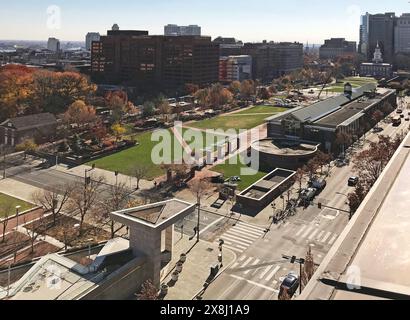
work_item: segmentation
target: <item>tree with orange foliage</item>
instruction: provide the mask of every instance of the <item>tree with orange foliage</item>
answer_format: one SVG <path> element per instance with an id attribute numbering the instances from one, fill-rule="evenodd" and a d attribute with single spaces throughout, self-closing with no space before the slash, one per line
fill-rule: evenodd
<path id="1" fill-rule="evenodd" d="M 93 122 L 96 120 L 96 111 L 94 107 L 86 105 L 84 101 L 78 100 L 71 104 L 68 109 L 64 115 L 64 119 L 66 123 L 71 124 L 76 124 L 80 127 L 84 126 Z"/>

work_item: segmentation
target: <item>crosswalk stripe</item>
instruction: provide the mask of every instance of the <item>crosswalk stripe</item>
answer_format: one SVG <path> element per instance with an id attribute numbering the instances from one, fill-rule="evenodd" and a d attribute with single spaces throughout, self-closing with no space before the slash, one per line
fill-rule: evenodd
<path id="1" fill-rule="evenodd" d="M 308 239 L 311 240 L 312 240 L 319 231 L 319 229 L 317 229 L 312 233 L 311 234 Z"/>
<path id="2" fill-rule="evenodd" d="M 226 245 L 225 247 L 228 249 L 241 253 L 244 251 L 245 250 L 243 250 L 236 248 Z"/>
<path id="3" fill-rule="evenodd" d="M 236 236 L 228 235 L 225 234 L 223 237 L 224 239 L 227 238 L 227 239 L 235 242 L 236 243 L 240 243 L 244 244 L 245 243 L 249 245 L 253 243 L 254 241 L 247 239 L 243 239 Z"/>
<path id="4" fill-rule="evenodd" d="M 244 228 L 235 227 L 231 229 L 228 231 L 232 231 L 245 233 L 249 235 L 251 234 L 256 236 L 258 237 L 263 233 L 259 232 L 250 230 L 242 229 Z"/>
<path id="5" fill-rule="evenodd" d="M 328 232 L 325 237 L 321 240 L 322 243 L 326 242 L 326 240 L 330 237 L 332 233 L 330 232 Z"/>
<path id="6" fill-rule="evenodd" d="M 301 233 L 302 235 L 302 233 L 306 228 L 308 226 L 304 225 L 303 225 L 301 229 L 297 232 L 295 236 L 298 237 Z"/>
<path id="7" fill-rule="evenodd" d="M 248 224 L 244 224 L 242 222 L 237 225 L 245 228 L 252 229 L 257 231 L 264 232 L 265 230 L 265 228 L 260 227 Z"/>
<path id="8" fill-rule="evenodd" d="M 257 259 L 252 263 L 252 267 L 253 266 L 257 265 L 260 261 L 261 260 Z M 250 269 L 244 272 L 245 275 L 249 273 L 251 270 Z"/>
<path id="9" fill-rule="evenodd" d="M 244 268 L 254 259 L 252 258 L 248 258 L 250 259 L 246 260 L 244 264 L 242 264 L 240 268 Z"/>
<path id="10" fill-rule="evenodd" d="M 307 237 L 308 234 L 312 231 L 313 227 L 312 225 L 311 227 L 309 227 L 301 237 L 303 238 Z"/>
<path id="11" fill-rule="evenodd" d="M 232 229 L 225 233 L 230 234 L 232 234 L 236 235 L 237 234 L 241 234 L 247 237 L 247 238 L 251 238 L 256 239 L 260 237 L 260 235 L 253 234 L 246 232 L 248 231 L 242 231 Z"/>
<path id="12" fill-rule="evenodd" d="M 265 278 L 264 277 L 269 271 L 273 266 L 270 266 L 266 267 L 266 268 L 261 274 L 259 278 L 261 279 Z"/>
<path id="13" fill-rule="evenodd" d="M 243 246 L 241 245 L 235 244 L 236 247 L 240 249 L 246 250 L 248 247 L 247 246 Z"/>
<path id="14" fill-rule="evenodd" d="M 336 240 L 338 236 L 336 235 L 334 235 L 332 239 L 328 242 L 329 245 L 333 245 L 333 244 Z"/>
<path id="15" fill-rule="evenodd" d="M 316 238 L 316 241 L 319 241 L 322 237 L 325 232 L 323 229 L 318 235 Z"/>
<path id="16" fill-rule="evenodd" d="M 242 262 L 244 259 L 245 261 L 246 256 L 245 255 L 243 256 L 237 261 Z"/>
<path id="17" fill-rule="evenodd" d="M 233 264 L 230 268 L 230 269 L 234 269 L 238 267 L 239 265 L 239 263 L 237 262 Z"/>
<path id="18" fill-rule="evenodd" d="M 270 281 L 280 269 L 280 266 L 278 266 L 267 276 L 268 277 L 264 279 L 267 281 Z"/>

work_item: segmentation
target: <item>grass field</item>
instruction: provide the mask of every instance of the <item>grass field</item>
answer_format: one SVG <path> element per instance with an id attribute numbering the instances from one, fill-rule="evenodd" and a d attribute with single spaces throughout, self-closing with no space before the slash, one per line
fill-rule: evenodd
<path id="1" fill-rule="evenodd" d="M 147 172 L 146 179 L 151 180 L 159 176 L 164 175 L 164 172 L 159 165 L 154 164 L 151 158 L 152 151 L 157 144 L 162 143 L 162 141 L 156 142 L 151 141 L 152 132 L 146 132 L 139 135 L 134 138 L 138 141 L 139 145 L 103 158 L 88 163 L 88 165 L 95 164 L 97 168 L 104 169 L 110 171 L 118 171 L 123 174 L 133 176 L 133 168 L 137 163 L 146 166 Z M 167 159 L 167 161 L 180 159 L 181 155 L 175 156 L 173 145 L 176 143 L 180 147 L 179 143 L 171 132 L 171 159 Z"/>
<path id="2" fill-rule="evenodd" d="M 228 115 L 222 115 L 214 118 L 196 122 L 191 123 L 188 126 L 201 129 L 220 129 L 224 130 L 233 129 L 238 130 L 242 129 L 246 130 L 254 128 L 264 123 L 266 118 L 270 116 L 286 110 L 287 109 L 282 108 L 266 106 L 257 106 L 244 111 Z"/>
<path id="3" fill-rule="evenodd" d="M 201 135 L 201 139 L 194 138 L 188 139 L 187 132 L 191 129 L 187 128 L 183 128 L 182 132 L 183 134 L 184 139 L 191 148 L 191 149 L 196 150 L 203 150 L 212 147 L 213 150 L 216 151 L 218 142 L 222 142 L 226 140 L 226 136 L 221 134 L 221 135 L 203 132 L 198 130 L 192 130 L 192 134 L 199 135 Z"/>
<path id="4" fill-rule="evenodd" d="M 377 81 L 376 80 L 372 78 L 360 77 L 350 77 L 343 79 L 343 81 L 332 85 L 331 86 L 331 87 L 324 89 L 329 91 L 334 92 L 340 93 L 344 91 L 344 87 L 345 83 L 349 82 L 352 86 L 353 88 L 357 88 L 365 85 L 369 83 L 375 83 L 376 85 Z"/>
<path id="5" fill-rule="evenodd" d="M 223 173 L 226 179 L 234 176 L 238 176 L 242 179 L 238 184 L 238 188 L 241 192 L 265 176 L 268 173 L 260 171 L 253 175 L 241 175 L 241 168 L 246 168 L 247 166 L 241 163 L 240 159 L 241 159 L 239 155 L 235 156 L 237 160 L 237 164 L 229 164 L 230 161 L 227 163 L 215 166 L 212 170 L 219 173 Z"/>
<path id="6" fill-rule="evenodd" d="M 7 195 L 0 193 L 0 218 L 4 217 L 6 214 L 4 211 L 3 207 L 10 208 L 10 213 L 9 211 L 8 216 L 11 216 L 15 214 L 16 210 L 16 206 L 22 206 L 19 210 L 20 213 L 28 210 L 34 208 L 34 205 L 26 202 Z"/>

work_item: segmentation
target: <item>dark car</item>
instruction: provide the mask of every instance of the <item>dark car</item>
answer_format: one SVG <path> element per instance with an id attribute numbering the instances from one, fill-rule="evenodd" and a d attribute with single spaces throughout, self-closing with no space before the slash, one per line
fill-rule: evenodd
<path id="1" fill-rule="evenodd" d="M 300 283 L 299 276 L 293 273 L 289 273 L 285 279 L 283 281 L 280 288 L 281 294 L 285 289 L 290 297 L 291 297 L 294 295 L 298 288 Z"/>
<path id="2" fill-rule="evenodd" d="M 378 133 L 384 131 L 384 129 L 380 127 L 377 127 L 373 129 L 374 134 L 375 133 Z"/>
<path id="3" fill-rule="evenodd" d="M 357 177 L 350 177 L 348 181 L 348 185 L 349 187 L 353 187 L 357 185 L 359 181 L 359 178 Z"/>

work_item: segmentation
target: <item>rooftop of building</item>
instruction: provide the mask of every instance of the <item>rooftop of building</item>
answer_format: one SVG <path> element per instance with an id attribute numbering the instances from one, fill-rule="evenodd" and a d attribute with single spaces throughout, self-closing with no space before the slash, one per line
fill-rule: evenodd
<path id="1" fill-rule="evenodd" d="M 318 144 L 311 143 L 307 142 L 302 142 L 293 140 L 277 139 L 263 139 L 252 143 L 252 148 L 258 151 L 263 153 L 281 156 L 295 156 L 308 155 L 317 152 L 318 148 Z"/>
<path id="2" fill-rule="evenodd" d="M 196 205 L 177 199 L 173 199 L 161 202 L 137 207 L 119 211 L 111 214 L 114 218 L 114 220 L 119 219 L 137 223 L 143 225 L 153 228 L 159 227 L 167 224 L 176 219 L 179 219 L 181 215 L 183 215 L 193 209 Z"/>
<path id="3" fill-rule="evenodd" d="M 410 176 L 410 133 L 399 148 L 375 185 L 361 205 L 351 221 L 327 255 L 311 281 L 305 289 L 300 299 L 319 300 L 327 300 L 332 299 L 341 300 L 398 299 L 410 299 L 410 275 L 408 271 L 410 256 L 410 251 L 407 245 L 410 240 L 410 217 L 408 213 L 410 202 L 408 183 Z"/>

